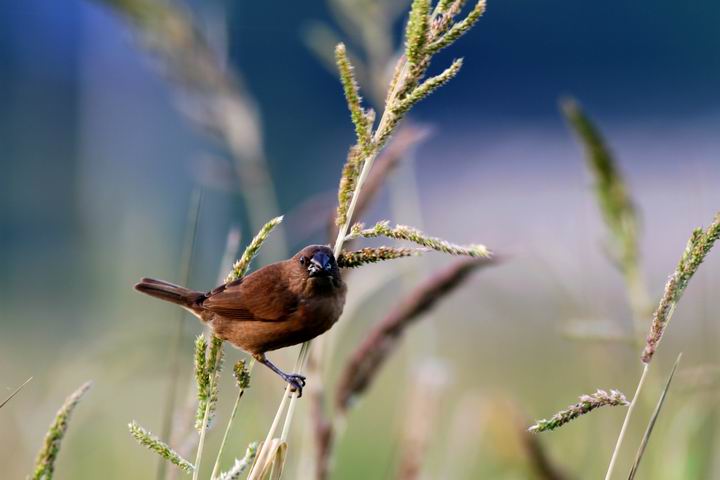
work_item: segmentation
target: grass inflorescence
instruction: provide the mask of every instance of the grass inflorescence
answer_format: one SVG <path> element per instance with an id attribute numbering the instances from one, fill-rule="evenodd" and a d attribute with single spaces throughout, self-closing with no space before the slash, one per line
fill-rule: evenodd
<path id="1" fill-rule="evenodd" d="M 676 268 L 667 281 L 663 295 L 654 314 L 646 345 L 642 354 L 642 361 L 646 364 L 651 361 L 678 302 L 687 287 L 688 283 L 704 260 L 720 236 L 720 215 L 719 213 L 705 231 L 701 227 L 694 230 L 688 242 L 685 250 Z"/>
<path id="2" fill-rule="evenodd" d="M 34 471 L 31 477 L 34 480 L 51 480 L 54 473 L 55 463 L 58 456 L 62 441 L 67 431 L 70 419 L 75 408 L 90 388 L 93 383 L 87 381 L 68 397 L 58 411 L 44 439 L 43 446 L 36 456 Z"/>
<path id="3" fill-rule="evenodd" d="M 163 458 L 173 464 L 177 466 L 186 473 L 193 473 L 194 466 L 166 444 L 133 421 L 128 425 L 130 433 L 140 444 L 155 452 Z"/>
<path id="4" fill-rule="evenodd" d="M 560 427 L 577 418 L 603 406 L 628 406 L 629 404 L 624 394 L 616 390 L 610 390 L 610 392 L 603 390 L 598 390 L 592 394 L 585 394 L 579 397 L 580 401 L 556 413 L 549 419 L 545 419 L 539 420 L 527 430 L 531 432 L 539 432 L 550 431 Z"/>
<path id="5" fill-rule="evenodd" d="M 258 443 L 253 441 L 247 448 L 244 456 L 240 459 L 236 459 L 232 467 L 228 471 L 221 474 L 217 478 L 220 480 L 237 480 L 249 467 L 253 462 L 257 453 Z"/>
<path id="6" fill-rule="evenodd" d="M 339 268 L 356 268 L 371 263 L 419 255 L 427 251 L 427 249 L 417 248 L 398 248 L 381 246 L 383 247 L 368 247 L 353 251 L 342 251 L 337 260 Z"/>
<path id="7" fill-rule="evenodd" d="M 382 221 L 377 223 L 372 228 L 366 228 L 362 223 L 354 224 L 346 238 L 348 240 L 362 237 L 365 238 L 374 238 L 382 236 L 398 240 L 409 241 L 427 248 L 452 255 L 461 255 L 473 257 L 483 257 L 487 258 L 491 257 L 491 252 L 483 245 L 478 244 L 466 245 L 457 245 L 438 238 L 425 235 L 424 233 L 415 228 L 403 225 L 398 225 L 391 227 L 389 221 Z"/>

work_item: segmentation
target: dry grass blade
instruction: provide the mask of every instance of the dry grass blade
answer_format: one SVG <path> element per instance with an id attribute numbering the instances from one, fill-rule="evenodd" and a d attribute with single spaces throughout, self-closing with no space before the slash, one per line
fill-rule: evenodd
<path id="1" fill-rule="evenodd" d="M 428 456 L 430 446 L 436 432 L 435 424 L 441 409 L 441 398 L 448 381 L 448 372 L 446 367 L 436 360 L 430 359 L 423 362 L 414 373 L 412 383 L 413 387 L 409 394 L 406 404 L 406 414 L 403 437 L 400 442 L 400 460 L 396 480 L 414 480 L 422 477 L 422 470 Z"/>
<path id="2" fill-rule="evenodd" d="M 330 474 L 330 458 L 335 438 L 335 432 L 332 422 L 324 410 L 324 406 L 325 392 L 318 388 L 313 388 L 310 393 L 310 409 L 315 447 L 315 480 L 326 480 Z M 317 371 L 318 369 L 314 363 L 317 362 L 317 357 L 311 356 L 308 367 Z"/>
<path id="3" fill-rule="evenodd" d="M 249 478 L 255 478 L 259 480 L 276 479 L 280 478 L 283 470 L 288 446 L 286 442 L 282 441 L 277 437 L 269 441 L 266 446 L 264 441 L 258 450 L 260 452 L 266 452 L 261 459 L 261 456 L 256 457 L 256 464 L 254 464 Z"/>
<path id="4" fill-rule="evenodd" d="M 647 446 L 649 438 L 652 433 L 658 417 L 666 399 L 672 379 L 682 358 L 682 353 L 680 353 L 677 358 L 669 375 L 652 416 L 649 422 L 636 455 L 632 468 L 628 477 L 628 480 L 633 480 L 638 470 L 640 462 L 643 456 Z"/>
<path id="5" fill-rule="evenodd" d="M 86 382 L 67 398 L 57 413 L 45 437 L 43 445 L 36 458 L 34 472 L 30 479 L 35 480 L 51 480 L 53 476 L 55 462 L 59 453 L 61 443 L 67 431 L 68 423 L 75 408 L 84 395 L 91 386 L 91 382 Z"/>
<path id="6" fill-rule="evenodd" d="M 408 295 L 399 306 L 380 322 L 370 333 L 366 339 L 354 352 L 347 363 L 340 377 L 336 399 L 338 412 L 346 413 L 352 399 L 366 390 L 387 358 L 395 348 L 405 330 L 422 314 L 434 306 L 462 283 L 475 269 L 493 264 L 495 260 L 487 259 L 465 259 L 456 262 L 444 270 L 432 276 Z"/>
<path id="7" fill-rule="evenodd" d="M 0 402 L 0 408 L 4 407 L 7 403 L 25 387 L 33 378 L 34 377 L 29 377 L 23 384 L 16 388 L 16 390 L 11 393 L 1 404 Z"/>

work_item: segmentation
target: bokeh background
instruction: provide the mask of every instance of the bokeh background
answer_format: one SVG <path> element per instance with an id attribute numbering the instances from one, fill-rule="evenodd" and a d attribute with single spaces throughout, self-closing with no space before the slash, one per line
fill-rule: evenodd
<path id="1" fill-rule="evenodd" d="M 544 417 L 597 388 L 618 388 L 631 395 L 640 370 L 639 352 L 628 344 L 570 339 L 562 331 L 574 320 L 610 322 L 622 332 L 631 331 L 630 314 L 622 280 L 604 252 L 605 231 L 581 150 L 557 109 L 560 96 L 574 95 L 602 128 L 621 166 L 642 217 L 642 264 L 652 298 L 658 297 L 693 227 L 708 223 L 720 205 L 720 32 L 720 3 L 671 1 L 616 2 L 493 0 L 476 28 L 435 60 L 437 71 L 459 55 L 467 60 L 459 76 L 415 109 L 410 120 L 431 133 L 407 155 L 363 220 L 388 218 L 458 242 L 482 242 L 507 257 L 502 265 L 480 272 L 412 329 L 375 384 L 353 410 L 339 444 L 333 479 L 394 478 L 416 377 L 431 371 L 438 398 L 422 474 L 427 478 L 535 478 L 517 423 Z M 239 228 L 243 244 L 253 235 L 249 204 L 233 171 L 233 152 L 199 125 L 178 79 L 169 74 L 134 24 L 105 3 L 89 1 L 3 1 L 0 32 L 0 398 L 31 375 L 35 379 L 0 412 L 0 462 L 3 478 L 24 478 L 50 420 L 65 396 L 88 378 L 95 386 L 79 407 L 58 461 L 57 478 L 154 478 L 157 460 L 128 436 L 126 425 L 132 418 L 154 431 L 160 431 L 178 311 L 132 292 L 131 285 L 143 275 L 179 281 L 193 191 L 204 192 L 189 284 L 208 290 L 231 265 L 222 263 L 229 230 Z M 258 114 L 264 156 L 277 196 L 277 211 L 286 214 L 284 243 L 275 238 L 263 261 L 280 259 L 308 242 L 326 242 L 325 225 L 353 130 L 339 83 L 308 43 L 322 51 L 321 25 L 354 44 L 333 6 L 322 2 L 215 1 L 183 3 L 226 71 L 235 71 Z M 640 473 L 641 478 L 720 478 L 717 405 L 720 261 L 714 251 L 690 286 L 656 361 L 663 376 L 681 350 L 684 362 Z M 351 286 L 351 314 L 344 317 L 326 380 L 331 386 L 343 362 L 372 326 L 421 279 L 452 260 L 439 254 L 358 271 Z M 597 478 L 604 472 L 624 411 L 607 409 L 540 438 L 550 457 L 574 478 Z M 275 376 L 258 368 L 229 445 L 238 456 L 248 441 L 263 437 L 284 388 Z M 186 318 L 178 402 L 182 405 L 190 388 L 192 340 L 202 327 Z M 308 407 L 302 401 L 290 446 L 289 478 L 302 478 L 303 432 Z M 226 417 L 232 398 L 230 375 L 224 375 L 219 419 Z M 634 424 L 623 461 L 630 461 L 647 416 Z M 276 353 L 276 361 L 289 370 L 296 352 Z M 392 43 L 398 44 L 405 16 L 391 24 Z M 211 452 L 221 436 L 218 427 L 209 439 Z M 702 387 L 688 373 L 703 372 Z"/>

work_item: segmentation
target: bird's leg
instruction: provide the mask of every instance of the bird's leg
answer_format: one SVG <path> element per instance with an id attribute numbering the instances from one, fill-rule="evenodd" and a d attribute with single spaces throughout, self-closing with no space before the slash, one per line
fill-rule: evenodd
<path id="1" fill-rule="evenodd" d="M 253 354 L 253 358 L 257 361 L 265 365 L 278 375 L 292 387 L 292 390 L 298 392 L 298 398 L 302 396 L 302 390 L 306 382 L 306 377 L 298 374 L 289 374 L 284 372 L 276 366 L 263 354 Z"/>

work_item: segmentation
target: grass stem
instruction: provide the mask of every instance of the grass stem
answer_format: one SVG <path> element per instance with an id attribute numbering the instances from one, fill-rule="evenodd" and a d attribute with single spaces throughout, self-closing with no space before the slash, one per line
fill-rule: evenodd
<path id="1" fill-rule="evenodd" d="M 240 400 L 244 393 L 245 388 L 240 388 L 236 397 L 234 405 L 224 433 L 222 441 L 219 448 L 211 476 L 211 480 L 215 480 L 220 472 L 220 464 L 221 458 L 232 424 L 237 412 Z M 248 373 L 252 372 L 252 370 L 255 364 L 255 359 L 249 360 Z"/>
<path id="2" fill-rule="evenodd" d="M 625 435 L 631 418 L 648 374 L 650 364 L 644 364 L 642 373 L 632 400 L 627 410 L 625 418 L 615 446 L 605 478 L 605 480 L 610 480 L 612 476 L 617 459 L 624 440 Z"/>
<path id="3" fill-rule="evenodd" d="M 198 480 L 205 439 L 208 428 L 209 418 L 211 407 L 210 405 L 211 401 L 209 397 L 205 406 L 205 410 L 203 418 L 203 421 L 200 432 L 200 436 L 196 454 L 195 464 L 195 470 L 194 468 L 192 480 Z M 215 386 L 215 382 L 217 377 L 216 372 L 218 363 L 216 362 L 210 376 L 210 380 L 208 392 L 212 392 Z"/>

